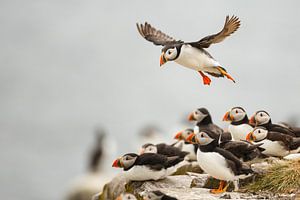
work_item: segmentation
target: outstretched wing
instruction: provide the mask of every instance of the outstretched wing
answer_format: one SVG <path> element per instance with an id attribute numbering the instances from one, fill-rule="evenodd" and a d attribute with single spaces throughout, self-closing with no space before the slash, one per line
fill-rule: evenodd
<path id="1" fill-rule="evenodd" d="M 177 43 L 183 43 L 183 41 L 177 40 L 159 30 L 156 29 L 149 24 L 150 23 L 145 22 L 145 25 L 136 23 L 137 27 L 137 28 L 142 37 L 156 45 L 161 45 L 166 46 L 164 45 L 169 45 Z"/>
<path id="2" fill-rule="evenodd" d="M 225 38 L 229 36 L 233 33 L 238 29 L 240 25 L 240 21 L 238 17 L 234 16 L 233 15 L 230 19 L 227 15 L 225 22 L 225 24 L 223 28 L 219 33 L 207 36 L 196 42 L 189 43 L 193 46 L 199 48 L 207 48 L 212 44 L 222 42 Z"/>

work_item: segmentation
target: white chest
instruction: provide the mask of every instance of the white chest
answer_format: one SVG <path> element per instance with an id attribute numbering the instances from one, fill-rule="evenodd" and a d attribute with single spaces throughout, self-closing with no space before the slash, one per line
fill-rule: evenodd
<path id="1" fill-rule="evenodd" d="M 177 63 L 188 68 L 194 69 L 194 70 L 198 71 L 203 70 L 204 67 L 208 67 L 217 66 L 219 65 L 215 60 L 211 58 L 203 52 L 198 49 L 193 47 L 189 45 L 184 45 L 181 47 L 181 51 L 179 57 L 174 61 Z"/>
<path id="2" fill-rule="evenodd" d="M 276 156 L 283 157 L 289 154 L 289 151 L 285 149 L 283 145 L 279 142 L 277 141 L 273 141 L 266 139 L 262 141 L 259 143 L 263 143 L 263 145 L 261 147 L 265 149 L 262 153 L 269 156 Z"/>
<path id="3" fill-rule="evenodd" d="M 230 181 L 236 180 L 237 178 L 233 173 L 231 169 L 228 166 L 224 157 L 217 153 L 213 152 L 201 152 L 198 148 L 197 155 L 197 160 L 199 164 L 200 167 L 208 174 L 213 177 L 217 179 L 223 180 Z"/>
<path id="4" fill-rule="evenodd" d="M 183 144 L 182 149 L 182 151 L 185 151 L 190 153 L 186 156 L 187 160 L 196 160 L 197 158 L 196 159 L 196 154 L 194 149 L 194 145 L 192 144 Z"/>
<path id="5" fill-rule="evenodd" d="M 232 125 L 230 124 L 228 128 L 228 131 L 231 133 L 233 140 L 238 141 L 242 140 L 246 140 L 246 137 L 248 133 L 250 133 L 253 129 L 250 125 L 246 124 L 236 125 Z"/>
<path id="6" fill-rule="evenodd" d="M 137 166 L 139 165 L 132 167 L 131 169 L 125 172 L 125 176 L 126 175 L 128 179 L 135 181 L 155 180 L 157 180 L 162 179 L 166 177 L 167 173 L 165 169 L 163 169 L 159 171 L 154 171 L 145 166 Z"/>

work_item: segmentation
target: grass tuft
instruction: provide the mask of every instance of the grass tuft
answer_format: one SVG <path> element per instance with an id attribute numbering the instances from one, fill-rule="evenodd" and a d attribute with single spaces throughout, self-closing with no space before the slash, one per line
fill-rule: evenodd
<path id="1" fill-rule="evenodd" d="M 287 161 L 283 163 L 280 163 L 274 164 L 268 169 L 267 173 L 258 176 L 258 177 L 255 182 L 252 183 L 246 186 L 246 190 L 254 192 L 262 191 L 266 191 L 276 193 L 295 193 L 300 190 L 300 158 L 299 160 Z"/>

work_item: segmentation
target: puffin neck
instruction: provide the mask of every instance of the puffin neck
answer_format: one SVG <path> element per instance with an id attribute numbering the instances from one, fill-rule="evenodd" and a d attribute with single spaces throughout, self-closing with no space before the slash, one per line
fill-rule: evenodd
<path id="1" fill-rule="evenodd" d="M 211 124 L 212 122 L 211 116 L 209 115 L 205 117 L 202 121 L 199 122 L 198 121 L 196 125 L 198 126 Z"/>
<path id="2" fill-rule="evenodd" d="M 268 129 L 272 126 L 272 123 L 271 118 L 267 123 L 259 125 L 260 126 L 262 126 Z"/>
<path id="3" fill-rule="evenodd" d="M 245 115 L 245 116 L 242 120 L 234 122 L 233 120 L 231 123 L 233 125 L 238 125 L 245 124 L 249 124 L 249 120 L 247 115 Z"/>
<path id="4" fill-rule="evenodd" d="M 214 141 L 207 145 L 202 145 L 204 146 L 199 145 L 199 149 L 203 152 L 211 152 L 218 146 L 218 142 L 219 141 L 215 140 Z"/>

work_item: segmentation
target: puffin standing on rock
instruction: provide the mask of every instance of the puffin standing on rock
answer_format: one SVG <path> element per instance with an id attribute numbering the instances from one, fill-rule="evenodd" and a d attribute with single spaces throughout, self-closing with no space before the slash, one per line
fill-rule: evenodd
<path id="1" fill-rule="evenodd" d="M 250 124 L 257 126 L 262 126 L 266 128 L 266 129 L 270 131 L 274 131 L 289 135 L 293 137 L 300 137 L 300 132 L 299 128 L 295 128 L 284 126 L 277 124 L 273 124 L 270 116 L 269 113 L 263 110 L 259 110 L 261 111 L 257 111 L 250 119 Z"/>
<path id="2" fill-rule="evenodd" d="M 228 132 L 224 132 L 224 130 L 215 124 L 213 123 L 211 115 L 207 109 L 205 108 L 198 108 L 189 115 L 188 120 L 190 121 L 194 121 L 196 122 L 196 126 L 194 128 L 194 132 L 199 132 L 199 130 L 204 129 L 208 129 L 220 135 L 220 141 L 228 141 L 232 139 L 231 136 L 232 135 Z"/>
<path id="3" fill-rule="evenodd" d="M 261 152 L 266 155 L 271 156 L 283 157 L 291 153 L 297 153 L 300 146 L 300 138 L 293 137 L 289 135 L 280 133 L 279 132 L 269 131 L 264 127 L 255 127 L 247 136 L 247 140 L 251 142 L 261 142 L 264 144 L 260 147 L 265 149 Z"/>
<path id="4" fill-rule="evenodd" d="M 227 37 L 233 33 L 239 28 L 240 24 L 239 18 L 235 16 L 230 17 L 227 15 L 224 26 L 222 30 L 216 34 L 210 35 L 205 37 L 198 41 L 194 42 L 185 42 L 181 40 L 177 40 L 161 31 L 156 29 L 148 23 L 142 24 L 137 24 L 137 28 L 142 37 L 156 45 L 160 45 L 164 46 L 160 58 L 160 67 L 168 61 L 174 61 L 181 65 L 199 72 L 203 79 L 203 83 L 206 85 L 210 85 L 211 79 L 203 73 L 206 73 L 215 77 L 226 77 L 234 82 L 234 80 L 220 64 L 204 49 L 207 48 L 212 44 L 218 43 L 223 41 Z"/>
<path id="5" fill-rule="evenodd" d="M 176 164 L 180 163 L 184 159 L 177 156 L 169 157 L 159 154 L 149 153 L 145 153 L 141 155 L 138 155 L 134 153 L 128 153 L 119 158 L 114 161 L 112 167 L 123 168 L 128 179 L 132 181 L 158 180 L 166 177 L 171 169 L 173 169 Z"/>
<path id="6" fill-rule="evenodd" d="M 242 162 L 235 156 L 230 152 L 219 147 L 218 146 L 218 140 L 216 139 L 218 136 L 210 130 L 203 130 L 198 133 L 190 135 L 187 140 L 191 142 L 199 144 L 199 148 L 197 152 L 197 158 L 199 166 L 208 174 L 213 177 L 220 180 L 220 184 L 218 189 L 212 189 L 211 192 L 214 193 L 221 193 L 226 191 L 228 186 L 228 181 L 234 181 L 235 191 L 238 190 L 238 180 L 243 176 L 254 172 L 250 168 Z"/>
<path id="7" fill-rule="evenodd" d="M 230 111 L 226 112 L 223 118 L 223 121 L 229 121 L 230 123 L 229 127 L 228 125 L 228 130 L 231 134 L 232 137 L 234 141 L 246 140 L 246 137 L 249 132 L 253 130 L 253 127 L 249 124 L 249 120 L 247 115 L 245 111 L 242 107 L 233 107 Z"/>

